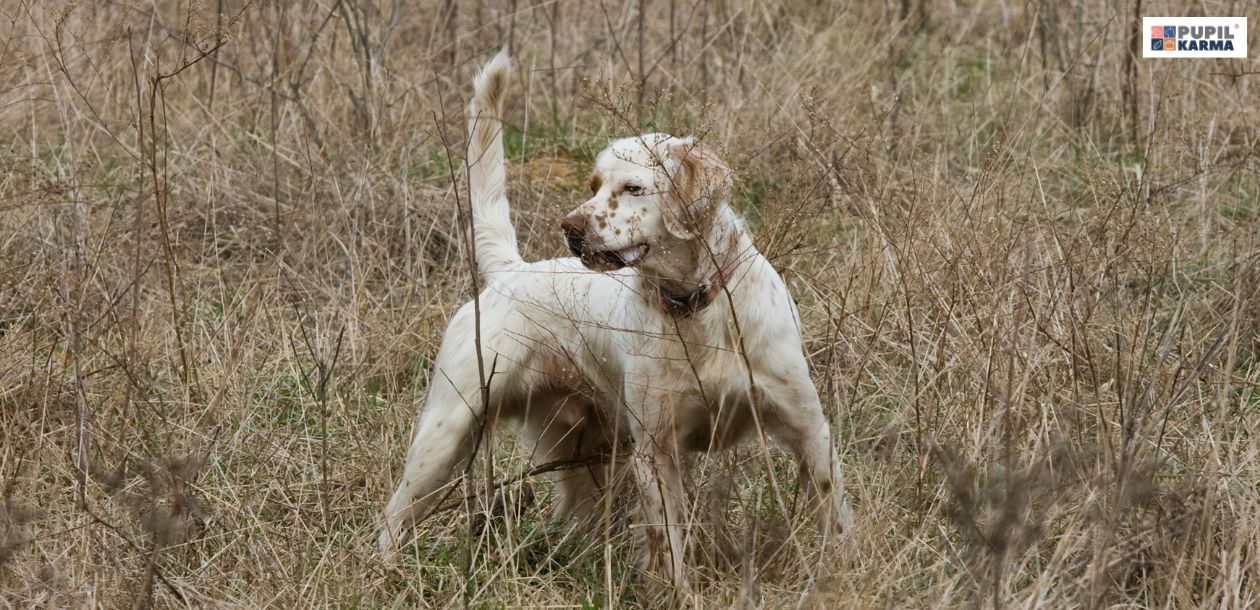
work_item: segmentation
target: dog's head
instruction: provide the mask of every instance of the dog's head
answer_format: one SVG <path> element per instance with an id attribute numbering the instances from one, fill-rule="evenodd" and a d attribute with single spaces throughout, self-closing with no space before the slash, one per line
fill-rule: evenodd
<path id="1" fill-rule="evenodd" d="M 704 237 L 712 226 L 717 208 L 728 199 L 732 183 L 729 169 L 716 155 L 689 137 L 678 138 L 657 132 L 614 141 L 598 155 L 590 183 L 592 196 L 561 220 L 568 248 L 589 268 L 599 271 L 609 271 L 651 262 L 685 248 L 680 247 Z"/>

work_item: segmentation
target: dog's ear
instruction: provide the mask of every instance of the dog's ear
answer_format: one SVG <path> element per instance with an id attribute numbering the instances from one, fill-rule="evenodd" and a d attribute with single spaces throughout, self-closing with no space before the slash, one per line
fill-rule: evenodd
<path id="1" fill-rule="evenodd" d="M 668 196 L 664 203 L 663 216 L 666 229 L 678 239 L 691 239 L 703 233 L 711 222 L 718 205 L 729 198 L 733 185 L 730 169 L 709 149 L 688 137 L 674 140 L 668 146 L 666 169 L 668 173 Z"/>

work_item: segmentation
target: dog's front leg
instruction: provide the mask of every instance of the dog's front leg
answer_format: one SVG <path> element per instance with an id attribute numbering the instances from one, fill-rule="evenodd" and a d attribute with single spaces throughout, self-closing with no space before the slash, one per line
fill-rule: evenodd
<path id="1" fill-rule="evenodd" d="M 666 580 L 677 599 L 684 598 L 689 590 L 685 570 L 685 495 L 672 419 L 671 398 L 667 393 L 658 391 L 630 392 L 631 417 L 630 427 L 634 442 L 634 449 L 631 461 L 639 493 L 640 527 L 644 536 L 643 557 L 645 570 Z"/>
<path id="2" fill-rule="evenodd" d="M 853 516 L 845 498 L 842 472 L 831 431 L 802 355 L 765 365 L 753 374 L 758 383 L 759 407 L 768 432 L 772 439 L 796 458 L 809 502 L 823 534 L 833 536 L 852 527 Z"/>
<path id="3" fill-rule="evenodd" d="M 670 584 L 682 592 L 686 592 L 687 584 L 684 568 L 684 493 L 681 476 L 675 454 L 657 449 L 636 447 L 633 464 L 640 495 L 641 519 L 646 542 L 645 557 L 648 571 L 666 578 Z"/>

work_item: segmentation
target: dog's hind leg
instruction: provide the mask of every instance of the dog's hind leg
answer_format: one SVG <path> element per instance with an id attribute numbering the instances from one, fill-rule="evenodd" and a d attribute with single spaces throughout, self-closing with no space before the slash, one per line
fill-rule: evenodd
<path id="1" fill-rule="evenodd" d="M 408 450 L 402 476 L 382 515 L 383 521 L 378 543 L 385 558 L 391 558 L 405 541 L 407 532 L 419 521 L 428 516 L 444 498 L 455 475 L 469 462 L 482 436 L 483 426 L 488 425 L 474 348 L 471 308 L 465 307 L 453 317 L 435 363 L 430 389 Z M 487 375 L 492 375 L 490 406 L 492 416 L 504 392 L 503 388 L 512 384 L 512 376 L 503 361 L 493 357 L 490 349 L 483 349 Z"/>
<path id="2" fill-rule="evenodd" d="M 536 465 L 550 464 L 557 467 L 554 476 L 559 497 L 554 512 L 570 526 L 581 526 L 590 523 L 600 515 L 601 501 L 606 490 L 608 465 L 603 462 L 610 450 L 609 432 L 598 418 L 589 398 L 574 394 L 558 396 L 539 396 L 532 399 L 526 409 L 523 432 L 532 451 L 531 461 Z"/>
<path id="3" fill-rule="evenodd" d="M 427 516 L 443 498 L 453 475 L 466 464 L 478 442 L 481 424 L 481 407 L 467 404 L 453 390 L 449 391 L 432 391 L 427 400 L 413 438 L 408 449 L 403 473 L 397 488 L 385 508 L 379 542 L 382 553 L 390 557 L 405 541 L 406 533 L 420 520 Z M 476 393 L 471 398 L 476 400 Z"/>

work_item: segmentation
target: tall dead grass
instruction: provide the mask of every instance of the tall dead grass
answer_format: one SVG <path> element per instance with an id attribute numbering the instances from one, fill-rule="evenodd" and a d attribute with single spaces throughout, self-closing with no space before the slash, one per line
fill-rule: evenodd
<path id="1" fill-rule="evenodd" d="M 643 128 L 703 134 L 738 173 L 740 207 L 800 301 L 815 378 L 839 432 L 858 526 L 833 553 L 820 555 L 794 505 L 783 508 L 766 490 L 769 477 L 791 486 L 791 462 L 776 454 L 769 474 L 754 447 L 706 462 L 693 479 L 698 606 L 953 607 L 1255 607 L 1259 565 L 1260 285 L 1257 68 L 1254 60 L 1143 60 L 1134 56 L 1141 14 L 1259 15 L 1254 5 L 1231 2 L 841 2 L 705 0 L 395 3 L 369 0 L 56 3 L 14 0 L 0 13 L 0 493 L 0 600 L 7 606 L 652 606 L 630 567 L 628 536 L 565 538 L 548 523 L 546 481 L 529 477 L 537 502 L 486 523 L 475 500 L 428 522 L 401 566 L 382 566 L 371 544 L 379 508 L 393 482 L 446 317 L 471 294 L 442 133 L 456 134 L 472 70 L 498 46 L 511 46 L 518 62 L 507 133 L 515 219 L 528 257 L 560 255 L 553 217 L 579 200 L 591 158 L 608 137 Z M 502 434 L 489 454 L 512 502 L 530 465 Z"/>

